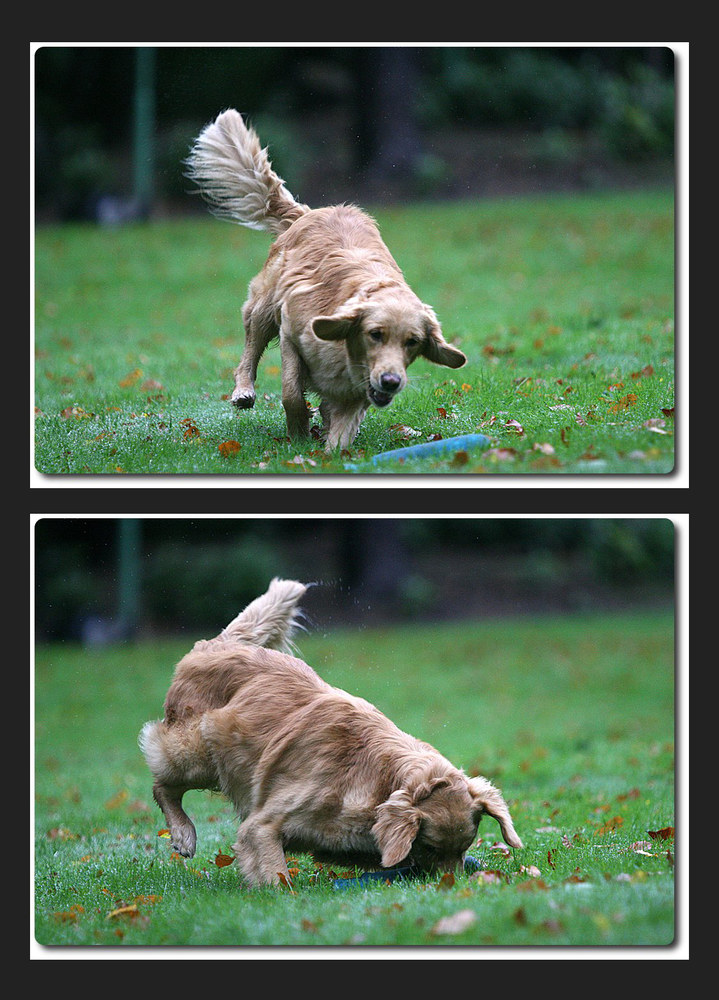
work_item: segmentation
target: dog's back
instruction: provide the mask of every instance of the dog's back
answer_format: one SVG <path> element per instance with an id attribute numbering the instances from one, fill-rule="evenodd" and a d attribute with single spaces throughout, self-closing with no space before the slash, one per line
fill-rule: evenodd
<path id="1" fill-rule="evenodd" d="M 178 664 L 165 703 L 164 722 L 172 724 L 226 704 L 249 676 L 280 669 L 286 658 L 273 651 L 290 654 L 292 635 L 300 625 L 297 605 L 306 592 L 306 586 L 298 582 L 274 578 L 265 594 L 253 601 L 212 640 L 200 640 Z M 305 663 L 292 659 L 304 673 L 311 670 Z M 242 646 L 252 647 L 247 656 L 242 655 Z"/>

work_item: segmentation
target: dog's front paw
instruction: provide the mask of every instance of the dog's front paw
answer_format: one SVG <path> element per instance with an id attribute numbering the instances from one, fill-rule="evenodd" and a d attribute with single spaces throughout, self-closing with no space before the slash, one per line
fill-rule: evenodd
<path id="1" fill-rule="evenodd" d="M 231 403 L 238 408 L 244 409 L 253 407 L 255 403 L 256 397 L 254 390 L 250 389 L 246 389 L 236 388 L 233 392 L 231 398 Z"/>
<path id="2" fill-rule="evenodd" d="M 194 856 L 196 848 L 196 831 L 194 825 L 188 821 L 188 824 L 180 827 L 174 826 L 170 831 L 172 848 L 179 854 L 184 857 L 191 858 Z"/>

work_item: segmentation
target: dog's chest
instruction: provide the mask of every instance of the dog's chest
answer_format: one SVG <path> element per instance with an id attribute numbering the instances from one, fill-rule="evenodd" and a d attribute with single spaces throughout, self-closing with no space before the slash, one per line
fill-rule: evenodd
<path id="1" fill-rule="evenodd" d="M 296 339 L 295 344 L 306 366 L 306 383 L 308 388 L 318 393 L 322 398 L 343 401 L 360 401 L 366 397 L 366 372 L 361 364 L 352 360 L 344 341 L 332 342 L 321 341 L 308 329 Z"/>

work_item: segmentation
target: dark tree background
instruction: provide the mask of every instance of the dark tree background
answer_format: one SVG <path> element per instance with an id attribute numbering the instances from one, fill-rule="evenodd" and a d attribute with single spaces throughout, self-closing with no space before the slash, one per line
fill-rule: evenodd
<path id="1" fill-rule="evenodd" d="M 153 195 L 147 212 L 197 208 L 187 196 L 181 164 L 198 129 L 230 105 L 253 119 L 280 173 L 302 200 L 320 203 L 366 195 L 379 201 L 407 197 L 468 195 L 480 191 L 492 157 L 502 160 L 504 183 L 590 186 L 606 182 L 652 182 L 658 162 L 671 165 L 674 137 L 674 53 L 666 47 L 473 47 L 289 46 L 177 47 L 170 45 L 145 50 L 123 46 L 44 46 L 34 52 L 36 207 L 39 218 L 98 218 L 114 197 L 117 210 L 137 199 L 137 184 L 149 183 Z"/>
<path id="2" fill-rule="evenodd" d="M 198 637 L 214 634 L 277 575 L 314 583 L 304 603 L 314 627 L 328 629 L 349 624 L 360 625 L 584 611 L 599 607 L 610 608 L 667 606 L 674 598 L 674 524 L 666 519 L 378 518 L 300 518 L 112 519 L 42 518 L 35 525 L 35 615 L 38 641 L 70 639 L 92 643 L 143 635 L 180 632 Z"/>

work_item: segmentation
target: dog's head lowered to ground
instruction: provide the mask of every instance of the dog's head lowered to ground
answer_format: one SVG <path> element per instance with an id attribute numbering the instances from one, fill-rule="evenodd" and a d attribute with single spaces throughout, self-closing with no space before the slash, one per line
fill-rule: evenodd
<path id="1" fill-rule="evenodd" d="M 326 683 L 302 660 L 283 652 L 297 623 L 296 606 L 306 588 L 294 582 L 274 580 L 266 594 L 251 603 L 214 639 L 198 642 L 177 665 L 161 721 L 146 723 L 139 740 L 154 780 L 153 793 L 166 818 L 174 851 L 192 857 L 196 846 L 196 828 L 181 806 L 184 792 L 190 789 L 220 789 L 232 802 L 242 818 L 233 851 L 238 865 L 249 885 L 271 884 L 289 878 L 284 851 L 312 853 L 317 860 L 372 869 L 391 868 L 406 863 L 427 871 L 460 869 L 484 814 L 496 820 L 508 845 L 523 847 L 502 794 L 484 777 L 469 777 L 431 746 L 402 731 L 371 703 Z"/>
<path id="2" fill-rule="evenodd" d="M 440 776 L 395 791 L 377 809 L 377 821 L 372 829 L 382 853 L 382 867 L 394 867 L 406 861 L 421 869 L 451 871 L 461 866 L 466 852 L 476 838 L 478 825 L 483 815 L 489 815 L 498 821 L 505 841 L 512 847 L 523 847 L 514 829 L 507 805 L 499 792 L 484 777 L 468 778 L 461 772 L 451 769 Z"/>

